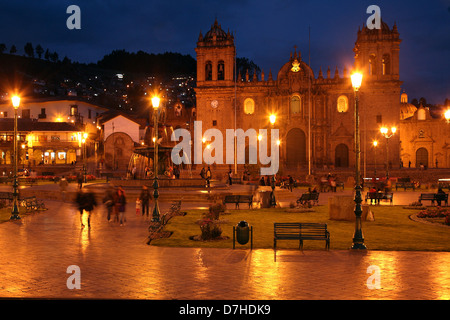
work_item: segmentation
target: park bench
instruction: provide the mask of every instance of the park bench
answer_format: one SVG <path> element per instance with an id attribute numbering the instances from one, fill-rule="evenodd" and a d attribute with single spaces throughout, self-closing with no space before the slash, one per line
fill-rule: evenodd
<path id="1" fill-rule="evenodd" d="M 313 193 L 306 193 L 302 194 L 300 198 L 297 199 L 297 205 L 304 205 L 312 202 L 313 206 L 314 204 L 318 204 L 319 193 L 311 192 Z"/>
<path id="2" fill-rule="evenodd" d="M 274 223 L 274 251 L 276 251 L 277 241 L 280 240 L 299 240 L 299 248 L 303 250 L 303 240 L 326 240 L 326 246 L 325 248 L 329 250 L 330 246 L 330 234 L 327 228 L 327 224 L 321 223 Z"/>
<path id="3" fill-rule="evenodd" d="M 20 178 L 18 179 L 19 185 L 26 185 L 33 186 L 35 183 L 36 185 L 37 179 L 35 178 Z"/>
<path id="4" fill-rule="evenodd" d="M 415 188 L 415 184 L 409 180 L 411 179 L 409 178 L 399 178 L 395 185 L 396 190 L 398 190 L 398 188 L 404 188 L 405 192 L 406 190 L 407 189 L 412 189 L 414 192 Z"/>
<path id="5" fill-rule="evenodd" d="M 27 213 L 28 212 L 29 212 L 41 210 L 46 210 L 46 208 L 44 202 L 41 200 L 39 200 L 35 197 L 37 196 L 31 196 L 29 197 L 25 197 L 21 199 L 20 200 L 23 206 L 25 207 Z"/>
<path id="6" fill-rule="evenodd" d="M 159 221 L 151 221 L 148 229 L 150 234 L 149 234 L 147 242 L 148 246 L 151 242 L 151 241 L 160 237 L 164 233 L 163 229 L 172 217 L 179 215 L 183 216 L 187 214 L 186 212 L 181 212 L 181 200 L 172 202 L 169 210 L 160 217 Z"/>
<path id="7" fill-rule="evenodd" d="M 223 201 L 223 204 L 227 204 L 228 203 L 233 204 L 233 202 L 236 206 L 236 209 L 239 209 L 239 204 L 242 203 L 247 203 L 249 206 L 249 208 L 252 208 L 253 200 L 253 195 L 226 195 Z"/>
<path id="8" fill-rule="evenodd" d="M 419 197 L 419 203 L 422 203 L 422 201 L 431 201 L 431 204 L 434 204 L 434 202 L 439 200 L 444 202 L 447 207 L 448 205 L 448 194 L 444 193 L 446 194 L 440 193 L 442 194 L 434 193 L 422 193 Z"/>
<path id="9" fill-rule="evenodd" d="M 366 202 L 370 201 L 371 203 L 376 202 L 374 203 L 379 204 L 381 200 L 385 200 L 390 202 L 391 206 L 393 203 L 393 193 L 391 192 L 367 192 L 366 195 L 365 200 Z"/>

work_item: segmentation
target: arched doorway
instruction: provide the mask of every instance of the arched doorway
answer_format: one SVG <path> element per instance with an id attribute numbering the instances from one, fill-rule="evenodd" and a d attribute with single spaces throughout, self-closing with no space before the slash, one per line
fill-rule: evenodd
<path id="1" fill-rule="evenodd" d="M 422 165 L 426 167 L 428 167 L 428 153 L 427 149 L 422 147 L 422 148 L 417 149 L 416 154 L 416 166 L 417 168 L 421 166 Z"/>
<path id="2" fill-rule="evenodd" d="M 335 167 L 348 167 L 349 165 L 349 150 L 346 144 L 340 144 L 336 146 L 335 153 Z"/>
<path id="3" fill-rule="evenodd" d="M 286 164 L 289 166 L 293 166 L 302 165 L 306 164 L 306 137 L 305 132 L 298 128 L 294 128 L 289 131 L 286 138 Z"/>

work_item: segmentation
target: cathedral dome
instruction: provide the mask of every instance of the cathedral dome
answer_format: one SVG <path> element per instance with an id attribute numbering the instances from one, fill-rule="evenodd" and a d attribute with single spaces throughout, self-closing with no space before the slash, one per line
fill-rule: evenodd
<path id="1" fill-rule="evenodd" d="M 413 116 L 417 110 L 417 107 L 412 104 L 408 103 L 408 97 L 406 93 L 404 91 L 401 95 L 400 117 L 401 121 L 402 120 L 409 118 Z"/>
<path id="2" fill-rule="evenodd" d="M 227 40 L 228 36 L 227 33 L 224 32 L 221 27 L 218 23 L 216 19 L 213 25 L 212 25 L 210 30 L 206 33 L 203 39 L 205 41 L 213 41 L 214 39 L 217 41 L 223 41 Z"/>

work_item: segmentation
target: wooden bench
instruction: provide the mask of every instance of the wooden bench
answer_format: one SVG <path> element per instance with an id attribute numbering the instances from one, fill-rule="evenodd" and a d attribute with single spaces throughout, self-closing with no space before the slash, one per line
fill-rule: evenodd
<path id="1" fill-rule="evenodd" d="M 230 204 L 234 203 L 237 209 L 239 208 L 239 204 L 242 203 L 247 203 L 249 206 L 249 208 L 252 208 L 253 200 L 253 195 L 226 195 L 223 201 L 223 204 L 231 203 Z"/>
<path id="2" fill-rule="evenodd" d="M 383 193 L 385 192 L 367 192 L 365 197 L 365 201 L 368 202 L 368 200 L 372 203 L 375 201 L 376 204 L 379 204 L 381 200 L 391 201 L 390 202 L 391 206 L 393 203 L 393 193 L 391 192 Z"/>
<path id="3" fill-rule="evenodd" d="M 20 199 L 21 202 L 24 207 L 25 207 L 27 213 L 28 212 L 29 212 L 41 210 L 47 210 L 43 201 L 36 198 L 36 196 L 30 196 L 32 197 L 27 197 Z"/>
<path id="4" fill-rule="evenodd" d="M 320 193 L 311 192 L 313 193 L 303 193 L 299 199 L 297 199 L 297 205 L 301 204 L 302 205 L 312 202 L 313 206 L 314 204 L 318 204 L 319 194 Z"/>
<path id="5" fill-rule="evenodd" d="M 35 183 L 36 185 L 37 179 L 33 178 L 20 178 L 18 179 L 19 185 L 26 185 L 33 186 Z"/>
<path id="6" fill-rule="evenodd" d="M 327 224 L 321 223 L 274 223 L 274 249 L 276 252 L 277 240 L 299 240 L 299 248 L 303 250 L 303 240 L 326 240 L 326 249 L 329 250 L 330 246 L 330 234 L 327 228 Z"/>
<path id="7" fill-rule="evenodd" d="M 404 188 L 405 192 L 406 190 L 407 189 L 413 189 L 411 190 L 415 191 L 415 184 L 411 182 L 397 182 L 395 186 L 396 190 L 398 190 L 398 188 Z"/>
<path id="8" fill-rule="evenodd" d="M 431 201 L 431 204 L 434 204 L 435 201 L 444 201 L 445 205 L 448 206 L 448 194 L 426 193 L 422 193 L 419 197 L 419 203 L 422 203 L 423 200 L 427 201 Z"/>

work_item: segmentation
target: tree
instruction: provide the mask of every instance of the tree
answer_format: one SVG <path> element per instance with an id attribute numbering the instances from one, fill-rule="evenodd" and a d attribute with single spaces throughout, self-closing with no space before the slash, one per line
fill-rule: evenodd
<path id="1" fill-rule="evenodd" d="M 46 49 L 44 56 L 45 60 L 49 60 L 50 58 L 50 54 L 48 49 Z"/>
<path id="2" fill-rule="evenodd" d="M 54 53 L 50 54 L 50 60 L 53 62 L 57 62 L 59 59 L 59 54 L 58 56 L 57 52 L 52 52 Z"/>
<path id="3" fill-rule="evenodd" d="M 34 57 L 34 49 L 31 43 L 29 41 L 24 47 L 25 54 L 29 57 Z"/>
<path id="4" fill-rule="evenodd" d="M 0 46 L 0 54 L 3 54 L 6 49 L 7 49 L 5 44 L 3 43 L 1 43 Z"/>
<path id="5" fill-rule="evenodd" d="M 41 45 L 39 44 L 38 44 L 35 49 L 37 55 L 40 60 L 44 51 Z"/>
<path id="6" fill-rule="evenodd" d="M 10 54 L 14 54 L 18 51 L 17 50 L 15 45 L 12 45 L 10 49 Z"/>
<path id="7" fill-rule="evenodd" d="M 261 71 L 260 67 L 257 65 L 252 61 L 247 58 L 237 58 L 236 63 L 237 67 L 237 71 L 238 75 L 240 72 L 242 79 L 240 80 L 245 79 L 245 75 L 247 71 L 248 71 L 250 79 L 252 78 L 255 71 L 257 75 L 259 75 Z"/>

